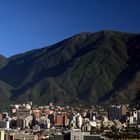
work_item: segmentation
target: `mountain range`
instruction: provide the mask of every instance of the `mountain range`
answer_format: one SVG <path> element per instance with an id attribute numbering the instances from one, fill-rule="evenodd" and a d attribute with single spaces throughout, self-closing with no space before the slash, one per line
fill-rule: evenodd
<path id="1" fill-rule="evenodd" d="M 57 43 L 53 45 L 23 53 L 7 58 L 1 55 L 0 56 L 0 104 L 3 105 L 6 103 L 17 103 L 21 102 L 32 101 L 37 104 L 43 105 L 51 102 L 62 105 L 65 104 L 71 105 L 80 104 L 85 104 L 89 105 L 94 104 L 107 104 L 134 103 L 132 102 L 139 103 L 140 99 L 140 34 L 130 33 L 125 33 L 113 31 L 103 30 L 98 32 L 84 32 L 73 36 L 69 38 Z"/>

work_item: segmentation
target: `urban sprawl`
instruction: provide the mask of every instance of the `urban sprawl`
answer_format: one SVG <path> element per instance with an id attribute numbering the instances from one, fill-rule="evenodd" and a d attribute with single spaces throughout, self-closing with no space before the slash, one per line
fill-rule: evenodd
<path id="1" fill-rule="evenodd" d="M 46 106 L 41 106 L 33 105 L 32 102 L 27 102 L 29 103 L 10 105 L 9 107 L 9 111 L 5 111 L 0 113 L 0 140 L 98 140 L 102 139 L 103 140 L 113 138 L 113 137 L 118 138 L 138 138 L 140 134 L 140 111 L 139 107 L 131 107 L 127 104 L 123 105 L 111 105 L 106 108 L 98 105 L 94 105 L 86 108 L 81 105 L 77 106 L 56 106 L 51 103 Z"/>

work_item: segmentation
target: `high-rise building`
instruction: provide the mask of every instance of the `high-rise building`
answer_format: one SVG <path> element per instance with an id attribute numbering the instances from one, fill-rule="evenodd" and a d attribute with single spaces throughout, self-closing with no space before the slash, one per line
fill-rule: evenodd
<path id="1" fill-rule="evenodd" d="M 24 120 L 26 118 L 30 115 L 30 110 L 25 109 L 27 110 L 23 109 L 18 109 L 17 112 L 17 118 L 20 119 Z"/>
<path id="2" fill-rule="evenodd" d="M 110 107 L 109 106 L 108 112 L 108 116 L 110 120 L 117 120 L 121 119 L 121 106 L 114 105 Z"/>
<path id="3" fill-rule="evenodd" d="M 67 126 L 68 124 L 68 117 L 66 113 L 57 113 L 59 114 L 55 114 L 55 126 Z"/>
<path id="4" fill-rule="evenodd" d="M 55 117 L 55 126 L 63 126 L 63 115 L 61 114 L 56 114 Z"/>
<path id="5" fill-rule="evenodd" d="M 0 140 L 5 140 L 5 131 L 4 130 L 0 130 Z"/>
<path id="6" fill-rule="evenodd" d="M 41 116 L 41 111 L 39 109 L 35 109 L 31 112 L 33 112 L 34 116 L 38 121 Z"/>

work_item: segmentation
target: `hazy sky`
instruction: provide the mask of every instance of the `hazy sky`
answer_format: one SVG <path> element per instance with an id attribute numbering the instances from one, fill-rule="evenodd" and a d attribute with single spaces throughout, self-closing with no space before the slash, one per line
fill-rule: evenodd
<path id="1" fill-rule="evenodd" d="M 0 0 L 0 53 L 8 57 L 15 54 L 24 52 L 33 49 L 47 46 L 53 44 L 57 42 L 80 32 L 86 32 L 88 31 L 93 32 L 98 31 L 104 29 L 115 30 L 129 32 L 140 32 L 140 0 Z"/>

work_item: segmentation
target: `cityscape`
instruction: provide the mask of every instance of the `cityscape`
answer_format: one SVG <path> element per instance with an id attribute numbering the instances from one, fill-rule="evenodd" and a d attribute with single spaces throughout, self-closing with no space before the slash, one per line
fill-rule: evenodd
<path id="1" fill-rule="evenodd" d="M 140 140 L 140 0 L 0 0 L 0 140 Z"/>
<path id="2" fill-rule="evenodd" d="M 81 105 L 77 106 L 58 106 L 51 104 L 44 106 L 39 106 L 35 105 L 31 102 L 20 104 L 13 104 L 9 106 L 9 112 L 0 112 L 0 139 L 3 140 L 61 140 L 104 140 L 114 138 L 139 138 L 140 132 L 140 111 L 139 106 L 131 107 L 127 104 L 123 105 L 111 105 L 106 108 L 102 107 L 103 106 L 94 105 L 88 108 Z"/>

